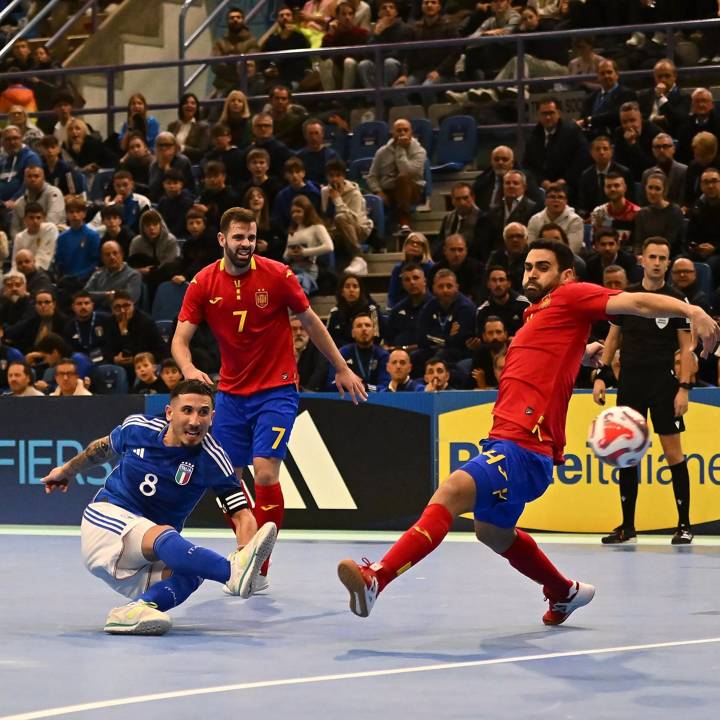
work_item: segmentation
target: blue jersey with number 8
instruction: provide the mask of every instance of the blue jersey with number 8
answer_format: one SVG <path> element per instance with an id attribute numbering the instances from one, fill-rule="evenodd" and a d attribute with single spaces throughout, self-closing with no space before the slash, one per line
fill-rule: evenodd
<path id="1" fill-rule="evenodd" d="M 233 501 L 245 502 L 243 493 L 226 453 L 211 435 L 207 434 L 198 447 L 169 447 L 163 443 L 169 425 L 165 420 L 137 414 L 130 416 L 110 433 L 110 444 L 120 458 L 108 477 L 104 486 L 96 495 L 93 502 L 108 502 L 148 519 L 157 524 L 170 525 L 180 532 L 184 523 L 207 489 L 211 488 L 232 507 Z"/>

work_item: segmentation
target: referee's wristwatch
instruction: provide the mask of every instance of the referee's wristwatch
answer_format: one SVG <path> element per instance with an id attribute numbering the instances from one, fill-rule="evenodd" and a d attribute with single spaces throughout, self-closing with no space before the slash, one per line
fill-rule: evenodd
<path id="1" fill-rule="evenodd" d="M 693 389 L 694 385 L 693 383 L 689 382 L 680 382 L 678 387 L 689 391 Z"/>

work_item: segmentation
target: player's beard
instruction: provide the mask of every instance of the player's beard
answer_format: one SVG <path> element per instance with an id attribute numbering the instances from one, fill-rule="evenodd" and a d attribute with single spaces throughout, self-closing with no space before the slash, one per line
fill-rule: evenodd
<path id="1" fill-rule="evenodd" d="M 245 270 L 249 265 L 254 254 L 254 250 L 250 252 L 246 259 L 241 259 L 234 253 L 232 253 L 226 248 L 224 253 L 226 261 L 235 269 L 239 271 Z"/>
<path id="2" fill-rule="evenodd" d="M 538 283 L 533 283 L 531 284 L 527 284 L 523 286 L 523 291 L 525 295 L 532 304 L 537 303 L 555 287 L 543 287 Z"/>

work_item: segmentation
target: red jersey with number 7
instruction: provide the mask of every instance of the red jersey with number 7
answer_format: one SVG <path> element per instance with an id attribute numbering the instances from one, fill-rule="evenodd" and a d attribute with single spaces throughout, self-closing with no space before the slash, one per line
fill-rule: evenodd
<path id="1" fill-rule="evenodd" d="M 499 392 L 493 411 L 494 421 L 489 437 L 513 441 L 529 450 L 552 456 L 555 464 L 561 464 L 566 440 L 565 427 L 568 408 L 593 321 L 608 319 L 606 309 L 608 298 L 621 292 L 588 283 L 571 282 L 560 286 L 526 309 L 524 315 L 525 323 L 515 336 L 509 349 L 499 385 Z"/>
<path id="2" fill-rule="evenodd" d="M 219 344 L 221 355 L 219 390 L 245 396 L 272 388 L 297 383 L 297 371 L 288 311 L 298 314 L 309 309 L 309 303 L 293 272 L 284 264 L 265 258 L 252 256 L 249 271 L 241 275 L 231 275 L 225 269 L 224 258 L 199 271 L 189 284 L 178 319 L 198 325 L 205 319 Z"/>

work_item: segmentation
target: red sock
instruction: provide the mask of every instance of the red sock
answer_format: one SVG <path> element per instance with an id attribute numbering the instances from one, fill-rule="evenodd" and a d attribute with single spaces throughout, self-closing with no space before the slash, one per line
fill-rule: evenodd
<path id="1" fill-rule="evenodd" d="M 267 522 L 274 522 L 279 531 L 282 526 L 284 514 L 284 500 L 280 483 L 267 486 L 259 484 L 255 486 L 255 505 L 253 513 L 259 528 Z M 261 575 L 267 575 L 269 564 L 269 557 L 261 569 Z"/>
<path id="2" fill-rule="evenodd" d="M 382 559 L 376 571 L 380 590 L 384 588 L 387 584 L 421 560 L 436 548 L 442 541 L 452 525 L 453 516 L 443 505 L 434 503 L 427 506 L 418 521 L 409 530 L 405 532 Z"/>
<path id="3" fill-rule="evenodd" d="M 545 596 L 550 600 L 558 601 L 566 599 L 572 582 L 562 575 L 537 545 L 533 538 L 522 530 L 516 529 L 517 535 L 516 539 L 509 549 L 502 554 L 516 570 L 542 585 Z"/>

